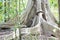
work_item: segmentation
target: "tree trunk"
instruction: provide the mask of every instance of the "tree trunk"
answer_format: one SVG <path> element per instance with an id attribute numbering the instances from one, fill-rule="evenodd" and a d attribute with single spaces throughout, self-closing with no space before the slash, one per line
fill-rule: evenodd
<path id="1" fill-rule="evenodd" d="M 59 13 L 59 24 L 58 24 L 60 28 L 60 0 L 58 0 L 58 5 L 59 9 L 58 7 Z"/>
<path id="2" fill-rule="evenodd" d="M 47 2 L 49 2 L 47 0 L 28 0 L 27 7 L 26 7 L 26 10 L 24 10 L 20 17 L 18 15 L 13 19 L 8 22 L 7 22 L 7 25 L 8 23 L 13 23 L 14 22 L 14 23 L 20 22 L 20 24 L 22 24 L 22 25 L 26 25 L 26 27 L 25 26 L 22 27 L 21 25 L 19 26 L 20 28 L 19 28 L 19 34 L 21 35 L 19 36 L 20 40 L 22 39 L 22 36 L 24 36 L 24 35 L 30 35 L 31 34 L 31 35 L 41 35 L 41 34 L 47 36 L 50 35 L 51 36 L 51 34 L 54 34 L 56 37 L 60 38 L 60 34 L 59 33 L 60 33 L 60 29 L 58 27 L 55 26 L 56 24 L 55 24 L 55 19 L 52 14 L 51 14 L 49 6 Z M 47 1 L 46 3 L 47 3 L 47 5 L 45 4 L 45 1 Z M 56 32 L 53 32 L 53 29 L 54 31 L 56 30 Z M 41 15 L 43 13 L 43 15 Z M 21 19 L 19 20 L 19 18 Z M 5 26 L 6 24 L 4 25 Z M 43 10 L 41 11 L 41 10 Z M 26 30 L 28 30 L 26 31 Z M 53 21 L 54 21 L 54 22 Z M 8 25 L 9 26 L 9 25 Z M 10 25 L 11 26 L 11 25 Z M 27 27 L 27 28 L 26 28 Z M 49 33 L 48 33 L 49 32 Z"/>

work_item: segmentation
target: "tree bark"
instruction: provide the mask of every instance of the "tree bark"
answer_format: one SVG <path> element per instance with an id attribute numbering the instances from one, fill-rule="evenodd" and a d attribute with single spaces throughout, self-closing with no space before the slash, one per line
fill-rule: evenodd
<path id="1" fill-rule="evenodd" d="M 60 0 L 58 0 L 58 4 L 59 10 L 58 8 L 59 12 L 59 24 L 58 24 L 60 28 Z"/>

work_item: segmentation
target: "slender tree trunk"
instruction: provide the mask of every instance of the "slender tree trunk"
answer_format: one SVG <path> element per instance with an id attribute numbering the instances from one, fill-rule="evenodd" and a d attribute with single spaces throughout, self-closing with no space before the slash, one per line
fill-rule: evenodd
<path id="1" fill-rule="evenodd" d="M 60 28 L 60 0 L 58 0 L 58 5 L 59 9 L 58 7 L 59 13 L 59 24 L 58 24 Z"/>

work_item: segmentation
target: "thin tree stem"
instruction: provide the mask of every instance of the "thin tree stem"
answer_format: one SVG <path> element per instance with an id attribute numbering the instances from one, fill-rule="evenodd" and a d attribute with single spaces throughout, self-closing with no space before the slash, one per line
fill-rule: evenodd
<path id="1" fill-rule="evenodd" d="M 58 4 L 59 16 L 59 27 L 60 25 L 60 0 L 58 0 Z"/>

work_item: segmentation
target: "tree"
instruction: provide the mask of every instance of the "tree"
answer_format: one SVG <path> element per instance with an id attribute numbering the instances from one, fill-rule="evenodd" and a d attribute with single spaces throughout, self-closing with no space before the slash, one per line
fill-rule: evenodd
<path id="1" fill-rule="evenodd" d="M 48 2 L 48 0 L 28 0 L 28 5 L 25 11 L 22 14 L 20 19 L 20 22 L 21 24 L 26 25 L 27 29 L 28 27 L 34 29 L 36 25 L 36 24 L 33 26 L 34 28 L 32 28 L 31 24 L 32 25 L 31 20 L 33 22 L 34 20 L 33 20 L 36 15 L 36 13 L 38 13 L 38 15 L 37 16 L 39 16 L 40 19 L 37 20 L 40 20 L 40 21 L 42 25 L 40 27 L 42 27 L 41 29 L 42 29 L 44 35 L 47 35 L 47 34 L 51 36 L 51 35 L 53 35 L 58 38 L 60 37 L 60 29 L 58 28 L 57 24 L 55 23 L 56 21 L 55 17 L 52 15 L 52 13 L 50 12 L 50 7 Z M 31 23 L 30 26 L 29 23 Z M 42 14 L 44 14 L 43 16 Z M 44 18 L 46 18 L 46 20 Z M 34 32 L 34 30 L 32 30 Z M 38 4 L 36 5 L 36 4 Z M 33 9 L 35 9 L 33 10 Z M 34 17 L 32 18 L 32 17 Z M 48 32 L 50 32 L 48 33 Z M 44 16 L 44 17 L 43 17 Z M 31 19 L 32 19 L 32 20 Z M 39 26 L 38 26 L 39 27 Z M 23 28 L 24 28 L 24 27 Z M 37 30 L 37 29 L 36 29 Z M 31 31 L 30 31 L 31 32 Z M 40 32 L 41 33 L 41 32 Z"/>
<path id="2" fill-rule="evenodd" d="M 59 24 L 58 24 L 60 28 L 60 0 L 58 0 L 58 5 L 59 9 L 58 7 L 59 13 Z"/>

